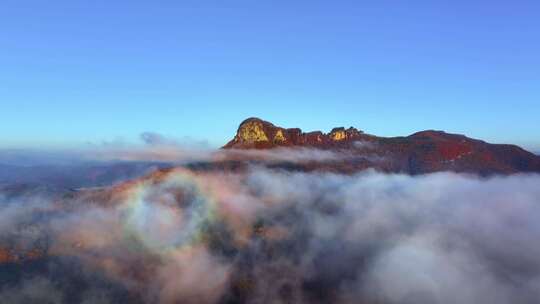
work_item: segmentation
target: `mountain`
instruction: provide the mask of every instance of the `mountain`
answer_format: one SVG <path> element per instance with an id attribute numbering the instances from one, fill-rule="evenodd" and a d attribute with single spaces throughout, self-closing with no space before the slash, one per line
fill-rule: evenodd
<path id="1" fill-rule="evenodd" d="M 539 157 L 514 145 L 498 145 L 442 131 L 423 131 L 404 137 L 378 137 L 353 128 L 335 128 L 328 133 L 281 128 L 259 118 L 250 118 L 240 124 L 236 136 L 220 150 L 198 162 L 176 164 L 135 162 L 100 164 L 25 167 L 0 164 L 0 289 L 3 303 L 268 303 L 396 303 L 385 298 L 373 298 L 370 291 L 378 280 L 364 283 L 365 278 L 373 280 L 372 273 L 391 270 L 389 278 L 402 273 L 402 264 L 395 261 L 421 250 L 427 254 L 420 270 L 449 262 L 452 269 L 466 269 L 457 279 L 470 277 L 470 260 L 438 257 L 440 253 L 471 249 L 456 256 L 478 256 L 477 264 L 487 273 L 493 274 L 493 281 L 500 278 L 500 268 L 506 271 L 503 282 L 509 276 L 523 279 L 527 284 L 509 284 L 525 303 L 536 303 L 537 247 L 527 248 L 537 236 L 533 220 L 538 209 L 528 209 L 537 199 L 538 175 L 487 179 L 464 176 L 427 176 L 420 178 L 375 173 L 348 175 L 369 168 L 384 172 L 415 174 L 443 171 L 467 172 L 482 175 L 540 171 Z M 406 294 L 403 303 L 434 303 L 438 298 L 429 295 L 416 301 L 416 294 Z M 421 247 L 427 231 L 437 236 L 429 247 Z M 512 248 L 525 248 L 532 252 L 519 257 L 518 266 Z M 457 211 L 449 202 L 458 202 Z M 314 172 L 293 174 L 289 171 Z M 438 191 L 425 194 L 432 187 Z M 477 222 L 473 214 L 481 214 Z"/>
<path id="2" fill-rule="evenodd" d="M 266 150 L 285 147 L 292 148 L 310 148 L 335 152 L 344 156 L 332 161 L 321 162 L 317 164 L 311 163 L 303 169 L 325 169 L 348 173 L 370 168 L 386 172 L 397 172 L 411 174 L 418 174 L 443 171 L 448 171 L 472 173 L 483 175 L 498 174 L 507 174 L 525 172 L 540 172 L 540 157 L 517 146 L 505 144 L 493 144 L 461 135 L 432 130 L 422 131 L 403 137 L 381 137 L 365 133 L 352 127 L 346 129 L 342 127 L 332 129 L 328 134 L 318 131 L 304 133 L 300 128 L 283 128 L 258 118 L 249 118 L 241 123 L 234 138 L 225 145 L 222 149 L 249 150 Z"/>

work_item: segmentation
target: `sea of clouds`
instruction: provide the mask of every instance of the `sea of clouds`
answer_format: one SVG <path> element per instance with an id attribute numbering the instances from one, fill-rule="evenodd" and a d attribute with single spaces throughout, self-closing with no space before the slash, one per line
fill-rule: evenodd
<path id="1" fill-rule="evenodd" d="M 0 265 L 0 298 L 12 303 L 314 303 L 537 303 L 540 293 L 540 175 L 495 176 L 487 178 L 450 173 L 440 173 L 417 176 L 379 173 L 369 170 L 351 176 L 318 172 L 302 173 L 254 167 L 243 173 L 212 172 L 196 173 L 179 168 L 158 181 L 141 181 L 130 187 L 129 194 L 114 201 L 99 201 L 99 196 L 79 197 L 53 201 L 38 197 L 4 200 L 0 205 L 0 240 L 15 248 L 31 248 L 46 239 L 48 258 L 33 268 Z M 7 270 L 18 274 L 10 277 Z"/>

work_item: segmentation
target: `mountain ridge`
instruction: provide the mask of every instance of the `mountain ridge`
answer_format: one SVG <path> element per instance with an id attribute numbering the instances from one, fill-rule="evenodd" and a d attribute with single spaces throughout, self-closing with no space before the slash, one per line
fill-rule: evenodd
<path id="1" fill-rule="evenodd" d="M 342 127 L 334 128 L 327 134 L 320 131 L 304 132 L 298 128 L 282 128 L 260 118 L 252 117 L 241 122 L 234 137 L 222 149 L 259 150 L 264 150 L 282 147 L 295 148 L 300 147 L 339 151 L 352 151 L 359 157 L 371 155 L 386 158 L 386 162 L 363 162 L 362 165 L 353 164 L 349 167 L 337 168 L 337 171 L 357 171 L 363 169 L 372 168 L 388 172 L 398 172 L 412 174 L 418 174 L 443 171 L 477 173 L 482 175 L 497 174 L 507 174 L 525 172 L 540 172 L 540 157 L 516 145 L 506 144 L 494 144 L 460 134 L 447 133 L 439 130 L 426 130 L 417 132 L 407 136 L 389 137 L 381 137 L 366 133 L 353 127 L 346 128 Z"/>

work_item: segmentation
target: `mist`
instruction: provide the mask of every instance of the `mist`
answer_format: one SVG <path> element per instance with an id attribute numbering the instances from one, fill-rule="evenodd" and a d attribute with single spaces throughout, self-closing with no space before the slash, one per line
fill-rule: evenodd
<path id="1" fill-rule="evenodd" d="M 488 178 L 447 173 L 413 176 L 366 171 L 352 176 L 317 172 L 295 173 L 252 166 L 246 173 L 195 173 L 185 169 L 177 169 L 111 188 L 109 195 L 88 194 L 56 201 L 34 197 L 2 204 L 0 234 L 4 244 L 29 250 L 46 241 L 44 267 L 3 285 L 1 293 L 16 303 L 28 303 L 46 293 L 52 303 L 67 303 L 74 298 L 70 283 L 52 276 L 51 266 L 71 274 L 76 268 L 83 291 L 77 290 L 81 300 L 94 298 L 94 303 L 133 302 L 150 303 L 536 303 L 540 295 L 540 222 L 540 175 L 495 176 Z"/>

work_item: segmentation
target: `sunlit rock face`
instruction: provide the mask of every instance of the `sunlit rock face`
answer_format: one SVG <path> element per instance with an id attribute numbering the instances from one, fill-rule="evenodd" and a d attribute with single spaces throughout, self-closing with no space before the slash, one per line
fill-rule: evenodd
<path id="1" fill-rule="evenodd" d="M 368 136 L 354 128 L 346 129 L 342 127 L 333 129 L 330 133 L 326 134 L 319 131 L 304 133 L 300 128 L 281 128 L 267 121 L 262 120 L 258 118 L 249 118 L 242 122 L 239 127 L 236 135 L 230 142 L 225 145 L 225 148 L 232 148 L 245 149 L 256 148 L 263 149 L 284 146 L 310 146 L 322 148 L 329 146 L 341 145 L 344 143 L 350 143 L 355 140 L 359 140 Z"/>
<path id="2" fill-rule="evenodd" d="M 347 137 L 345 131 L 346 130 L 342 127 L 340 128 L 334 128 L 330 133 L 330 138 L 335 141 L 341 141 L 346 139 Z"/>
<path id="3" fill-rule="evenodd" d="M 282 143 L 286 141 L 286 139 L 283 134 L 283 132 L 282 130 L 278 130 L 275 136 L 274 137 L 274 143 Z"/>
<path id="4" fill-rule="evenodd" d="M 240 146 L 248 148 L 265 147 L 270 147 L 274 143 L 283 142 L 285 139 L 282 133 L 277 135 L 277 128 L 272 124 L 257 118 L 250 118 L 243 121 L 238 128 L 236 136 L 229 143 L 230 147 L 236 146 L 236 147 Z"/>
<path id="5" fill-rule="evenodd" d="M 267 142 L 268 138 L 264 130 L 264 126 L 262 121 L 255 119 L 250 119 L 252 120 L 247 120 L 243 122 L 240 126 L 238 130 L 238 134 L 237 136 L 240 142 L 246 143 L 263 142 Z"/>

